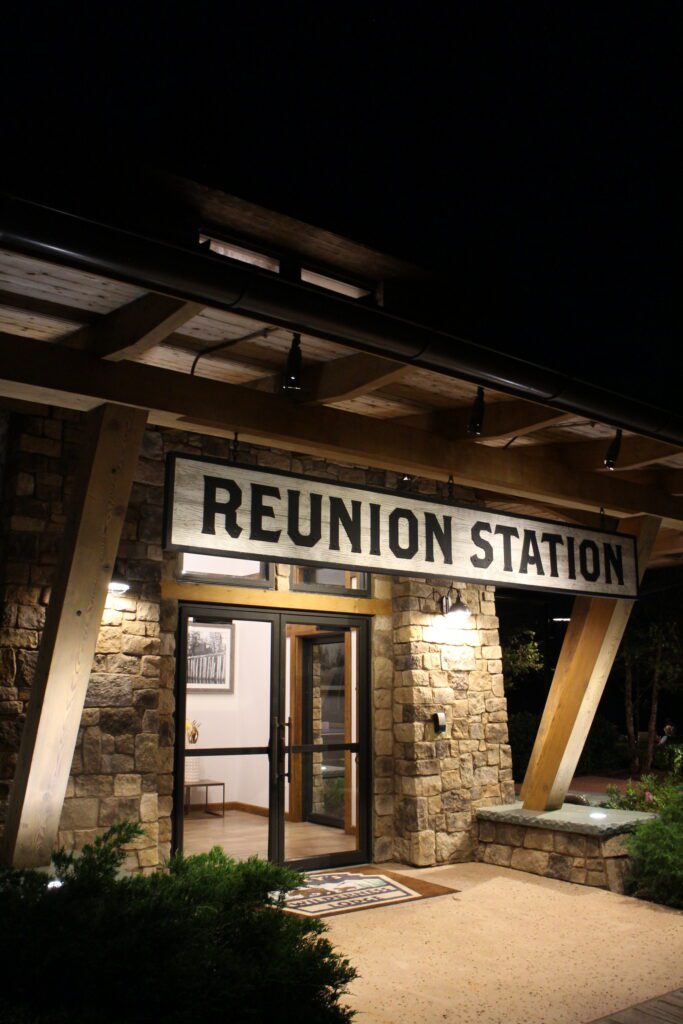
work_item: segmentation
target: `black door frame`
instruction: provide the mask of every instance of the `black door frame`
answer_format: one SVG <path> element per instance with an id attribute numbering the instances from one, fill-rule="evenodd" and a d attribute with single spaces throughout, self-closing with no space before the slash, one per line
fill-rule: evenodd
<path id="1" fill-rule="evenodd" d="M 172 851 L 182 850 L 184 809 L 184 760 L 186 756 L 235 756 L 240 755 L 269 756 L 269 819 L 268 859 L 276 863 L 285 863 L 285 759 L 288 752 L 301 753 L 307 748 L 299 746 L 286 748 L 284 741 L 285 700 L 286 624 L 309 624 L 341 629 L 357 628 L 359 681 L 358 706 L 358 742 L 342 747 L 358 754 L 357 782 L 359 795 L 356 850 L 291 861 L 286 864 L 304 870 L 341 866 L 368 862 L 370 858 L 371 798 L 370 715 L 370 617 L 342 613 L 320 613 L 180 601 L 176 650 L 176 709 L 172 825 Z M 185 743 L 187 654 L 186 645 L 188 619 L 198 617 L 219 623 L 235 619 L 270 622 L 272 630 L 271 653 L 271 673 L 268 746 L 260 747 L 204 748 L 200 751 L 186 751 Z"/>

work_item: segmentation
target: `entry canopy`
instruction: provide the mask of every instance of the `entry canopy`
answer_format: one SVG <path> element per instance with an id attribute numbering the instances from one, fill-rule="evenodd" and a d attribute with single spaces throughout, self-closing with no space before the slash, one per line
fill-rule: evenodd
<path id="1" fill-rule="evenodd" d="M 494 510 L 336 482 L 218 460 L 171 453 L 167 463 L 165 546 L 169 550 L 248 557 L 269 561 L 458 580 L 633 600 L 638 594 L 636 541 L 630 535 L 585 529 L 570 524 L 498 512 Z"/>

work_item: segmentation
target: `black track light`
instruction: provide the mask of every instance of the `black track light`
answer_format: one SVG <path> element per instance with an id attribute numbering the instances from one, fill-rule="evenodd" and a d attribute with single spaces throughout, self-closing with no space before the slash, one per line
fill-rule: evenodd
<path id="1" fill-rule="evenodd" d="M 400 475 L 398 483 L 399 485 L 399 489 L 409 489 L 413 481 L 414 477 L 408 473 L 404 473 Z"/>
<path id="2" fill-rule="evenodd" d="M 622 429 L 617 429 L 614 437 L 610 443 L 604 458 L 604 465 L 608 470 L 613 471 L 616 466 L 620 451 L 622 436 Z"/>
<path id="3" fill-rule="evenodd" d="M 483 429 L 485 410 L 484 388 L 478 386 L 476 398 L 473 403 L 467 428 L 467 434 L 471 437 L 477 437 L 481 436 Z"/>
<path id="4" fill-rule="evenodd" d="M 288 354 L 282 381 L 282 390 L 288 392 L 301 390 L 301 377 L 302 363 L 301 340 L 300 334 L 296 333 L 292 337 L 292 343 Z"/>

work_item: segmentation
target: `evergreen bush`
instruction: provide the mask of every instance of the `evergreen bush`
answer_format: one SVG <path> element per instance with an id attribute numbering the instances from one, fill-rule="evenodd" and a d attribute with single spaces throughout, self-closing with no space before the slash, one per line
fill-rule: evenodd
<path id="1" fill-rule="evenodd" d="M 628 891 L 639 897 L 676 908 L 683 908 L 683 789 L 678 787 L 664 804 L 657 819 L 637 826 L 628 844 L 631 866 L 627 881 Z"/>
<path id="2" fill-rule="evenodd" d="M 39 871 L 5 871 L 0 874 L 0 960 L 4 969 L 1 1021 L 13 1024 L 190 1024 L 199 1021 L 241 1024 L 295 1020 L 301 1024 L 343 1024 L 354 1016 L 339 1001 L 356 972 L 323 936 L 324 926 L 319 920 L 297 917 L 282 910 L 285 893 L 301 884 L 302 875 L 254 858 L 236 864 L 218 846 L 209 853 L 191 857 L 175 856 L 166 870 L 147 875 L 118 876 L 125 845 L 141 834 L 140 826 L 126 823 L 115 826 L 78 856 L 61 851 L 54 855 L 55 880 Z"/>

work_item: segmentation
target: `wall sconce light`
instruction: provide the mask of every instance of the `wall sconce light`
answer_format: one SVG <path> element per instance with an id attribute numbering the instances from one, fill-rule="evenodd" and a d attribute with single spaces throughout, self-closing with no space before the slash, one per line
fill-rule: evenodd
<path id="1" fill-rule="evenodd" d="M 441 614 L 446 618 L 449 625 L 456 626 L 463 624 L 469 618 L 470 612 L 462 598 L 460 590 L 451 587 L 447 593 L 439 598 L 438 603 Z M 456 594 L 455 601 L 451 596 L 454 589 Z"/>
<path id="2" fill-rule="evenodd" d="M 121 594 L 125 593 L 130 589 L 130 585 L 121 571 L 120 571 L 116 565 L 110 581 L 108 585 L 108 592 L 112 594 Z"/>
<path id="3" fill-rule="evenodd" d="M 288 354 L 282 381 L 282 390 L 286 392 L 295 391 L 300 391 L 302 386 L 301 381 L 302 361 L 301 342 L 300 334 L 296 333 L 292 337 L 292 343 Z"/>
<path id="4" fill-rule="evenodd" d="M 622 436 L 622 429 L 617 429 L 614 437 L 610 443 L 604 458 L 604 467 L 613 472 L 616 466 L 620 451 Z"/>
<path id="5" fill-rule="evenodd" d="M 478 387 L 476 396 L 473 403 L 467 428 L 467 434 L 471 437 L 477 437 L 481 436 L 483 429 L 485 410 L 485 403 L 484 390 L 482 387 Z"/>

